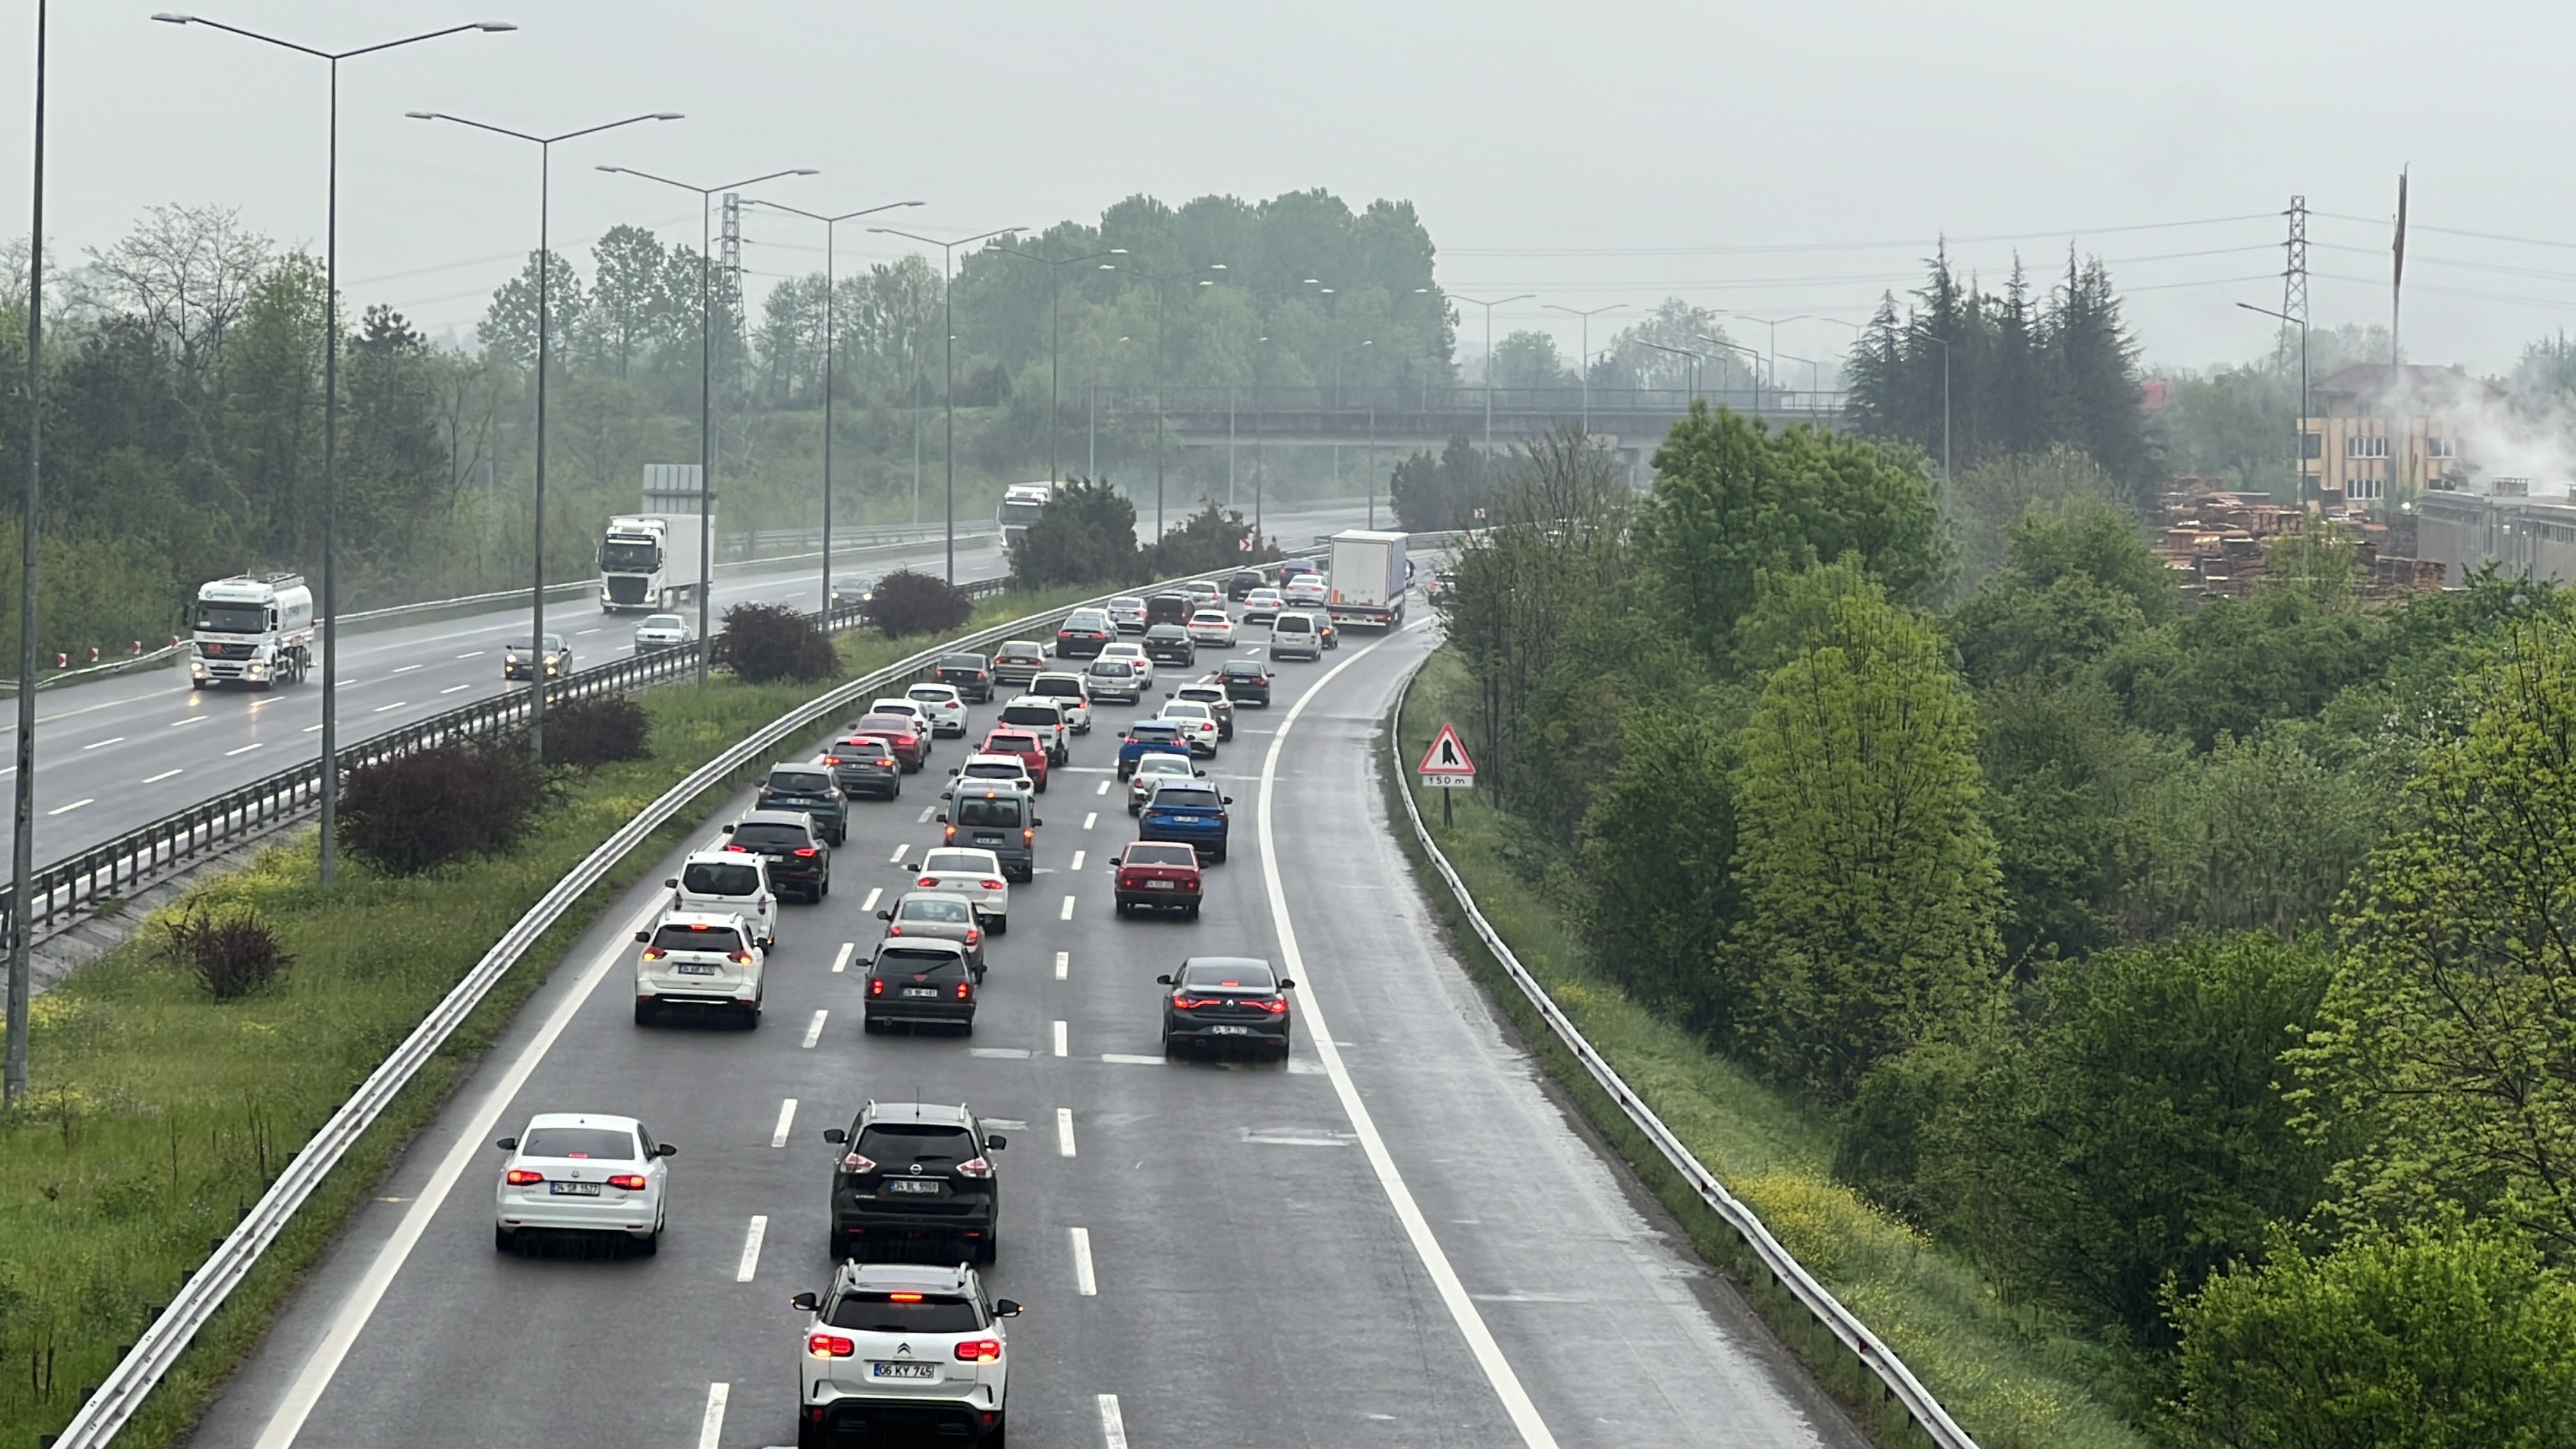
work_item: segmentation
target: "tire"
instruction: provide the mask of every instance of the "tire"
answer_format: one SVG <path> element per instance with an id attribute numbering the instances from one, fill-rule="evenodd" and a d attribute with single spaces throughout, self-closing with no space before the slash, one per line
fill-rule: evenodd
<path id="1" fill-rule="evenodd" d="M 876 1034 L 882 1029 L 873 1013 L 863 1012 L 862 1024 L 864 1034 Z"/>
<path id="2" fill-rule="evenodd" d="M 1127 813 L 1133 818 L 1137 818 L 1141 816 L 1141 804 L 1135 803 L 1131 803 L 1128 807 Z"/>
<path id="3" fill-rule="evenodd" d="M 816 902 L 818 903 L 829 894 L 830 885 L 827 871 L 825 875 L 816 888 Z M 841 841 L 836 837 L 834 844 L 838 845 Z"/>
<path id="4" fill-rule="evenodd" d="M 1005 935 L 1009 932 L 1008 919 L 1007 914 L 990 918 L 990 926 L 992 934 L 996 936 Z"/>
<path id="5" fill-rule="evenodd" d="M 1041 794 L 1047 793 L 1049 788 L 1049 781 L 1046 779 L 1040 779 L 1036 785 L 1036 793 Z"/>
<path id="6" fill-rule="evenodd" d="M 640 1254 L 647 1257 L 657 1256 L 661 1237 L 661 1230 L 658 1226 L 651 1234 L 637 1241 L 637 1247 Z"/>
<path id="7" fill-rule="evenodd" d="M 961 1024 L 961 1036 L 971 1038 L 974 1033 L 973 1021 L 970 1017 Z"/>
<path id="8" fill-rule="evenodd" d="M 654 1025 L 658 1018 L 658 1009 L 656 1003 L 647 998 L 638 998 L 634 1007 L 634 1023 L 640 1027 L 648 1027 Z"/>
<path id="9" fill-rule="evenodd" d="M 1007 1420 L 1000 1420 L 982 1442 L 981 1449 L 1006 1449 L 1006 1438 Z"/>
<path id="10" fill-rule="evenodd" d="M 988 1265 L 994 1263 L 998 1256 L 998 1229 L 990 1232 L 980 1241 L 973 1254 L 974 1260 L 979 1263 Z"/>
<path id="11" fill-rule="evenodd" d="M 518 1250 L 515 1234 L 496 1223 L 494 1229 L 494 1246 L 496 1252 L 507 1255 L 515 1255 Z"/>
<path id="12" fill-rule="evenodd" d="M 1199 918 L 1201 911 L 1201 902 L 1191 902 L 1186 905 L 1184 919 L 1195 920 Z"/>
<path id="13" fill-rule="evenodd" d="M 821 1423 L 805 1415 L 800 1404 L 797 1433 L 797 1449 L 825 1449 L 826 1443 L 824 1428 Z M 802 1387 L 800 1383 L 799 1393 L 801 1398 Z"/>
<path id="14" fill-rule="evenodd" d="M 741 1012 L 740 1024 L 744 1030 L 757 1030 L 761 1023 L 763 1011 L 762 1002 L 756 1000 Z"/>
<path id="15" fill-rule="evenodd" d="M 1228 857 L 1228 851 L 1226 845 L 1220 844 L 1216 849 L 1211 858 L 1211 863 L 1224 863 Z"/>

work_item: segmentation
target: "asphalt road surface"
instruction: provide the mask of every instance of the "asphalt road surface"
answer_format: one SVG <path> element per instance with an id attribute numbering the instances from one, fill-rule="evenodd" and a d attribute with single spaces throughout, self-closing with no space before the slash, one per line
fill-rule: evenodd
<path id="1" fill-rule="evenodd" d="M 1742 1446 L 1859 1448 L 1864 1442 L 1570 1122 L 1442 943 L 1390 837 L 1376 781 L 1378 720 L 1433 634 L 1419 608 L 1408 631 L 1355 636 L 1321 663 L 1284 663 L 1273 707 L 1245 710 L 1211 772 L 1233 798 L 1232 860 L 1212 867 L 1200 920 L 1117 919 L 1106 865 L 1134 831 L 1110 765 L 1123 708 L 1108 708 L 1040 799 L 1039 874 L 1013 891 L 1011 931 L 995 940 L 974 1033 L 862 1035 L 857 982 L 880 928 L 870 908 L 909 883 L 892 859 L 933 843 L 936 788 L 964 746 L 946 741 L 896 802 L 859 802 L 824 903 L 786 908 L 760 1029 L 634 1026 L 628 1005 L 633 933 L 663 897 L 641 888 L 612 904 L 309 1275 L 193 1437 L 196 1449 L 550 1442 L 730 1449 L 793 1443 L 800 1318 L 786 1299 L 826 1283 L 827 1126 L 846 1126 L 865 1098 L 968 1103 L 1006 1133 L 999 1256 L 988 1289 L 1028 1305 L 1011 1329 L 1011 1429 L 1026 1446 Z M 660 1255 L 495 1254 L 490 1229 L 498 1137 L 554 1109 L 633 1113 L 678 1150 Z M 1298 980 L 1295 1051 L 1285 1067 L 1163 1061 L 1154 977 L 1191 953 L 1264 956 Z"/>
<path id="2" fill-rule="evenodd" d="M 149 670 L 41 693 L 38 730 L 36 860 L 48 864 L 203 800 L 318 756 L 321 712 L 318 665 L 306 682 L 261 693 L 237 688 L 193 691 L 184 667 Z M 343 635 L 339 709 L 342 745 L 510 689 L 501 679 L 501 644 L 526 634 L 529 615 L 524 602 L 479 614 Z M 639 614 L 603 614 L 593 597 L 548 601 L 548 632 L 568 636 L 577 669 L 627 657 Z M 713 614 L 745 601 L 778 601 L 819 608 L 822 584 L 815 565 L 794 570 L 720 576 L 713 586 Z M 945 545 L 934 542 L 836 554 L 834 573 L 872 577 L 904 566 L 938 569 Z M 1290 543 L 1364 522 L 1364 511 L 1346 504 L 1305 512 L 1271 511 L 1269 529 Z M 1007 569 L 997 537 L 960 540 L 956 576 L 962 580 L 998 577 Z M 0 731 L 0 758 L 14 759 L 14 713 Z M 0 867 L 10 858 L 11 842 L 0 837 Z M 0 780 L 14 775 L 15 763 L 0 767 Z"/>

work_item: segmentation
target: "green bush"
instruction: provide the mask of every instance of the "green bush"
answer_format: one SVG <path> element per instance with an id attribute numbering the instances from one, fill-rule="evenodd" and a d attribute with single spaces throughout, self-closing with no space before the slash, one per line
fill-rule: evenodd
<path id="1" fill-rule="evenodd" d="M 732 606 L 725 613 L 723 630 L 717 641 L 717 658 L 730 667 L 739 679 L 756 683 L 784 680 L 814 681 L 834 676 L 840 663 L 832 641 L 811 619 L 790 606 L 747 603 Z M 885 584 L 878 585 L 880 599 Z"/>
<path id="2" fill-rule="evenodd" d="M 343 849 L 392 874 L 416 874 L 461 856 L 499 854 L 519 842 L 550 792 L 523 736 L 509 735 L 492 740 L 445 745 L 350 770 L 340 798 L 338 836 Z"/>
<path id="3" fill-rule="evenodd" d="M 550 763 L 588 769 L 613 761 L 640 760 L 650 757 L 650 718 L 641 703 L 629 696 L 603 696 L 557 704 L 547 711 L 544 735 L 545 759 Z"/>
<path id="4" fill-rule="evenodd" d="M 940 578 L 906 569 L 884 575 L 876 582 L 866 609 L 866 620 L 892 639 L 954 630 L 965 623 L 974 613 L 975 603 L 969 595 Z"/>

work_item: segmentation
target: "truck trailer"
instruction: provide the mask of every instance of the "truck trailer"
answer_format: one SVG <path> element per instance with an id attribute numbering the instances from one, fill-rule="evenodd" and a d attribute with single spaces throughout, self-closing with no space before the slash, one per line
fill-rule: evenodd
<path id="1" fill-rule="evenodd" d="M 702 475 L 698 465 L 656 464 L 645 465 L 640 513 L 611 517 L 599 546 L 602 612 L 663 612 L 695 597 L 703 574 L 703 540 L 712 537 L 713 517 L 701 520 L 700 509 L 712 516 L 715 507 L 701 486 Z"/>
<path id="2" fill-rule="evenodd" d="M 1369 627 L 1390 631 L 1402 625 L 1410 571 L 1406 552 L 1407 534 L 1348 529 L 1331 537 L 1328 615 L 1337 627 Z"/>
<path id="3" fill-rule="evenodd" d="M 191 686 L 202 689 L 234 682 L 266 690 L 281 682 L 302 682 L 312 666 L 315 649 L 312 594 L 301 574 L 280 573 L 261 576 L 241 575 L 202 584 L 191 613 Z"/>

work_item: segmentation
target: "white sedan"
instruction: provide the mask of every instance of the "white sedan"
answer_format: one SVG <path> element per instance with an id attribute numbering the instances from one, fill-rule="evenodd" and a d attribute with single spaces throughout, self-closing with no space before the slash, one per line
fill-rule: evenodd
<path id="1" fill-rule="evenodd" d="M 1195 756 L 1213 758 L 1218 751 L 1221 731 L 1212 709 L 1207 705 L 1192 701 L 1173 700 L 1166 703 L 1158 713 L 1157 718 L 1177 726 Z"/>
<path id="2" fill-rule="evenodd" d="M 648 1254 L 656 1252 L 665 1220 L 666 1160 L 677 1150 L 657 1142 L 636 1118 L 596 1114 L 545 1113 L 533 1116 L 519 1136 L 500 1138 L 495 1145 L 510 1155 L 496 1183 L 495 1247 L 502 1252 L 514 1251 L 522 1232 L 554 1230 L 620 1235 Z"/>
<path id="3" fill-rule="evenodd" d="M 1097 658 L 1104 660 L 1124 660 L 1137 668 L 1140 689 L 1152 689 L 1154 681 L 1154 664 L 1145 654 L 1141 642 L 1121 641 L 1108 644 Z"/>
<path id="4" fill-rule="evenodd" d="M 1326 581 L 1312 574 L 1294 576 L 1283 585 L 1280 591 L 1284 606 L 1294 608 L 1311 608 L 1322 607 L 1328 603 L 1330 590 Z"/>
<path id="5" fill-rule="evenodd" d="M 1235 642 L 1235 626 L 1230 616 L 1222 608 L 1198 610 L 1190 619 L 1187 626 L 1187 632 L 1193 644 L 1211 647 L 1231 647 Z"/>
<path id="6" fill-rule="evenodd" d="M 907 689 L 907 698 L 922 707 L 927 713 L 934 738 L 945 737 L 962 738 L 970 731 L 967 705 L 954 686 L 935 683 L 917 683 Z"/>
<path id="7" fill-rule="evenodd" d="M 915 889 L 948 893 L 966 897 L 995 935 L 1008 933 L 1009 885 L 994 851 L 974 848 L 943 847 L 927 850 L 915 874 Z"/>

